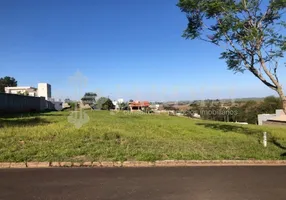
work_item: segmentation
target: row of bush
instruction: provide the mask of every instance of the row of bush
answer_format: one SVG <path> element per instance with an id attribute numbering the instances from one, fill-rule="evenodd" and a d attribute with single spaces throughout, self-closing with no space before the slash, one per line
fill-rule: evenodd
<path id="1" fill-rule="evenodd" d="M 191 104 L 191 109 L 185 113 L 190 117 L 194 117 L 194 113 L 198 113 L 201 117 L 203 119 L 220 121 L 239 122 L 246 122 L 252 124 L 257 124 L 257 118 L 258 114 L 270 113 L 275 113 L 276 109 L 282 109 L 282 102 L 280 99 L 273 96 L 270 96 L 263 99 L 265 100 L 254 100 L 244 101 L 235 102 L 230 105 L 226 106 L 219 100 L 209 101 L 203 105 L 200 103 Z"/>

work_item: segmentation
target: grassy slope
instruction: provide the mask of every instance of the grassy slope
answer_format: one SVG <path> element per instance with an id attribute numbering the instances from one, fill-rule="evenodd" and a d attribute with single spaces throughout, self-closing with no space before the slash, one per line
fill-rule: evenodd
<path id="1" fill-rule="evenodd" d="M 229 123 L 222 123 L 189 119 L 185 118 L 153 115 L 128 115 L 123 113 L 119 113 L 112 115 L 106 111 L 88 111 L 90 121 L 81 128 L 77 129 L 67 121 L 68 112 L 60 112 L 46 113 L 39 116 L 35 116 L 18 118 L 0 118 L 0 161 L 82 161 L 89 160 L 93 161 L 100 160 L 137 160 L 186 159 L 286 159 L 282 156 L 286 151 L 282 146 L 286 147 L 286 128 L 281 128 L 263 127 L 251 125 L 237 125 Z M 277 138 L 277 141 L 283 146 L 269 142 L 267 149 L 262 146 L 262 131 L 267 131 Z"/>

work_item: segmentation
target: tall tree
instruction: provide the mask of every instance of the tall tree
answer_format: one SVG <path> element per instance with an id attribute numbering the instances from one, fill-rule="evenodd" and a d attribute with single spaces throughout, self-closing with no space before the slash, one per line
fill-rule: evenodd
<path id="1" fill-rule="evenodd" d="M 105 97 L 101 97 L 97 100 L 96 104 L 96 108 L 103 110 L 107 110 L 114 109 L 114 105 L 110 99 Z"/>
<path id="2" fill-rule="evenodd" d="M 119 109 L 122 110 L 128 110 L 129 105 L 128 102 L 120 102 L 122 103 L 118 103 Z"/>
<path id="3" fill-rule="evenodd" d="M 183 37 L 190 39 L 200 39 L 214 44 L 223 47 L 223 51 L 221 54 L 221 59 L 225 59 L 229 69 L 238 72 L 243 72 L 247 70 L 260 80 L 264 84 L 273 90 L 277 92 L 283 103 L 284 112 L 286 113 L 286 98 L 281 84 L 278 77 L 278 68 L 281 64 L 279 60 L 283 55 L 286 49 L 286 41 L 285 32 L 286 24 L 282 17 L 285 12 L 286 4 L 286 0 L 269 0 L 268 2 L 260 0 L 179 0 L 178 6 L 186 15 L 188 20 L 188 24 L 187 28 L 184 32 Z"/>
<path id="4" fill-rule="evenodd" d="M 108 98 L 105 103 L 104 102 L 101 109 L 104 110 L 108 110 L 116 108 L 115 107 L 111 100 L 111 99 Z"/>
<path id="5" fill-rule="evenodd" d="M 17 80 L 16 82 L 15 78 L 7 76 L 6 76 L 2 78 L 0 78 L 0 92 L 5 92 L 5 87 L 13 87 L 17 86 Z"/>

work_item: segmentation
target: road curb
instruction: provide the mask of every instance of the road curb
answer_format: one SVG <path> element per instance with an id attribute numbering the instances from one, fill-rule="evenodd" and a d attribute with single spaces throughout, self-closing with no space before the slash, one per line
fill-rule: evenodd
<path id="1" fill-rule="evenodd" d="M 117 168 L 121 167 L 125 168 L 144 167 L 185 167 L 208 166 L 286 166 L 286 160 L 161 160 L 153 162 L 143 161 L 128 161 L 120 162 L 118 161 L 114 162 L 110 161 L 94 162 L 82 162 L 84 163 L 76 162 L 18 162 L 0 162 L 0 169 L 13 168 L 71 168 L 83 167 L 96 168 Z"/>

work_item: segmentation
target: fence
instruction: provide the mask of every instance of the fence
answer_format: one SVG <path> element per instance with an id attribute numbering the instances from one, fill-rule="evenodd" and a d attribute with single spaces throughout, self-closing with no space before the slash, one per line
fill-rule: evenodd
<path id="1" fill-rule="evenodd" d="M 0 112 L 7 113 L 26 112 L 38 112 L 46 110 L 54 110 L 54 106 L 53 106 L 52 102 L 46 101 L 44 97 L 36 97 L 20 95 L 14 94 L 0 93 Z"/>

